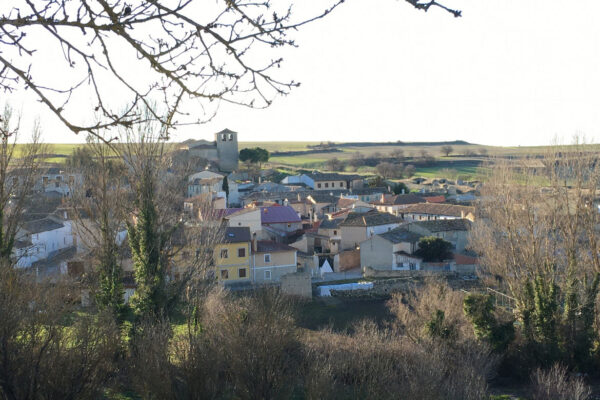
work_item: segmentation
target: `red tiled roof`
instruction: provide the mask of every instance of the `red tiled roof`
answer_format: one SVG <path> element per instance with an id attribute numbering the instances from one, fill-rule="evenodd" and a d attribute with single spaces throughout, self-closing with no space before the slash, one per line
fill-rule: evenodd
<path id="1" fill-rule="evenodd" d="M 424 198 L 427 203 L 443 203 L 446 201 L 445 196 L 441 195 L 437 196 L 425 197 Z"/>
<path id="2" fill-rule="evenodd" d="M 454 254 L 454 261 L 459 265 L 474 265 L 478 264 L 478 258 L 462 254 Z"/>

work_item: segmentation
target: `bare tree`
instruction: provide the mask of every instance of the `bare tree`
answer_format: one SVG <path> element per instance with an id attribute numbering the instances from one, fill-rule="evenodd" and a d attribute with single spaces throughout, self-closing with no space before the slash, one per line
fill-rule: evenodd
<path id="1" fill-rule="evenodd" d="M 36 125 L 32 134 L 31 142 L 27 144 L 17 145 L 17 141 L 19 137 L 20 122 L 17 117 L 16 121 L 12 109 L 9 105 L 5 105 L 0 121 L 0 259 L 4 259 L 3 264 L 12 265 L 10 259 L 13 255 L 16 240 L 27 198 L 31 195 L 40 165 L 41 156 L 45 148 L 40 142 L 40 132 L 39 125 Z"/>
<path id="2" fill-rule="evenodd" d="M 88 135 L 87 143 L 75 158 L 74 171 L 82 174 L 82 182 L 73 182 L 70 189 L 71 195 L 70 201 L 75 221 L 75 231 L 82 243 L 90 252 L 94 267 L 90 274 L 96 278 L 93 291 L 96 295 L 97 304 L 100 309 L 108 308 L 117 315 L 123 307 L 123 278 L 119 248 L 125 238 L 119 235 L 125 230 L 125 211 L 124 202 L 129 196 L 125 179 L 125 166 L 122 160 L 118 159 L 114 150 L 95 135 Z"/>
<path id="3" fill-rule="evenodd" d="M 390 152 L 390 157 L 397 160 L 398 161 L 402 161 L 404 158 L 404 152 L 402 149 L 398 148 L 397 148 Z"/>
<path id="4" fill-rule="evenodd" d="M 443 155 L 444 154 L 447 158 L 452 152 L 453 154 L 454 149 L 453 147 L 449 145 L 444 145 L 446 146 L 442 146 L 441 150 Z"/>
<path id="5" fill-rule="evenodd" d="M 343 169 L 343 162 L 338 159 L 337 157 L 333 157 L 325 162 L 325 165 L 328 171 L 339 171 Z"/>
<path id="6" fill-rule="evenodd" d="M 403 164 L 395 164 L 387 162 L 381 162 L 376 167 L 378 173 L 385 178 L 403 178 Z"/>
<path id="7" fill-rule="evenodd" d="M 404 176 L 405 176 L 409 178 L 413 176 L 414 176 L 415 172 L 416 172 L 416 168 L 414 165 L 410 164 L 408 165 L 406 165 L 403 172 Z"/>
<path id="8" fill-rule="evenodd" d="M 567 368 L 558 364 L 556 364 L 546 370 L 538 369 L 531 375 L 532 385 L 532 400 L 539 400 L 552 399 L 561 400 L 586 400 L 590 398 L 591 394 L 591 388 L 585 383 L 581 377 L 570 377 Z"/>
<path id="9" fill-rule="evenodd" d="M 352 153 L 351 158 L 349 162 L 352 166 L 356 168 L 360 167 L 364 165 L 365 159 L 364 155 L 361 152 L 357 151 Z"/>
<path id="10" fill-rule="evenodd" d="M 526 353 L 538 363 L 560 359 L 572 366 L 586 369 L 590 361 L 592 345 L 598 335 L 594 320 L 597 313 L 596 301 L 600 282 L 600 251 L 597 230 L 600 216 L 594 203 L 600 178 L 600 169 L 595 153 L 585 151 L 585 146 L 577 145 L 569 147 L 555 147 L 542 159 L 537 158 L 514 161 L 499 160 L 482 190 L 482 197 L 478 208 L 481 218 L 477 219 L 471 237 L 471 247 L 482 255 L 483 278 L 515 299 L 516 312 L 526 342 L 535 346 L 536 351 Z"/>

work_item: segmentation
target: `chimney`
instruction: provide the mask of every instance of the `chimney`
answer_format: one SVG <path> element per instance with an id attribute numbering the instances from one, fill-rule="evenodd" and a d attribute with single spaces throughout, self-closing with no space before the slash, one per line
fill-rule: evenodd
<path id="1" fill-rule="evenodd" d="M 289 202 L 287 198 L 285 198 L 283 202 L 284 207 L 285 206 L 289 206 Z"/>

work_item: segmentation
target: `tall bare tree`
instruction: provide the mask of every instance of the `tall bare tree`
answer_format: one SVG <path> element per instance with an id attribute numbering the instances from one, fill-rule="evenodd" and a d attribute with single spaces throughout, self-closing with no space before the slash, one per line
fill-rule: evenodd
<path id="1" fill-rule="evenodd" d="M 126 184 L 125 164 L 116 155 L 115 151 L 96 136 L 89 135 L 86 144 L 74 159 L 73 172 L 81 173 L 83 181 L 73 182 L 71 189 L 71 204 L 74 210 L 75 226 L 76 233 L 84 246 L 88 248 L 95 268 L 93 272 L 96 302 L 100 309 L 109 309 L 117 315 L 123 307 L 123 277 L 119 249 L 123 238 L 118 236 L 125 230 L 125 209 L 124 205 L 129 194 Z"/>
<path id="2" fill-rule="evenodd" d="M 530 353 L 540 361 L 547 362 L 563 358 L 567 363 L 583 368 L 588 367 L 594 340 L 599 336 L 594 324 L 597 312 L 596 302 L 600 281 L 600 260 L 598 234 L 600 218 L 597 205 L 600 170 L 596 153 L 584 145 L 555 147 L 543 157 L 513 161 L 499 160 L 484 187 L 479 208 L 482 217 L 477 220 L 472 236 L 472 247 L 482 255 L 484 277 L 516 300 L 517 316 L 522 323 L 523 333 L 529 343 L 536 345 Z"/>
<path id="3" fill-rule="evenodd" d="M 20 135 L 20 119 L 15 117 L 13 110 L 9 105 L 5 105 L 0 121 L 0 257 L 2 264 L 12 266 L 11 256 L 12 257 L 17 234 L 22 220 L 22 214 L 26 205 L 26 201 L 31 194 L 40 165 L 41 157 L 45 147 L 40 143 L 40 134 L 39 125 L 36 125 L 32 134 L 31 142 L 27 144 L 17 145 L 17 141 Z"/>

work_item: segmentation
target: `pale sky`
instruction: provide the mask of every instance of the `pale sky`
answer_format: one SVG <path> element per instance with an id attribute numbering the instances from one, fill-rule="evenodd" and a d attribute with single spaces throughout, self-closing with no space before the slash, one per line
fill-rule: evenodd
<path id="1" fill-rule="evenodd" d="M 575 134 L 584 134 L 590 141 L 600 137 L 600 2 L 596 0 L 563 1 L 551 0 L 445 0 L 444 4 L 464 11 L 461 19 L 436 9 L 426 13 L 414 9 L 403 0 L 349 0 L 327 18 L 304 27 L 296 36 L 300 48 L 285 50 L 283 70 L 287 77 L 301 82 L 302 86 L 286 97 L 276 98 L 273 105 L 265 110 L 255 110 L 222 104 L 216 117 L 207 124 L 177 129 L 175 140 L 212 138 L 214 132 L 227 128 L 238 131 L 240 141 L 437 141 L 458 139 L 486 145 L 549 145 L 555 137 L 568 139 Z M 71 143 L 84 140 L 57 124 L 57 119 L 32 102 L 23 101 L 17 105 L 23 109 L 24 119 L 30 120 L 39 114 L 44 130 L 44 141 L 51 143 Z"/>

